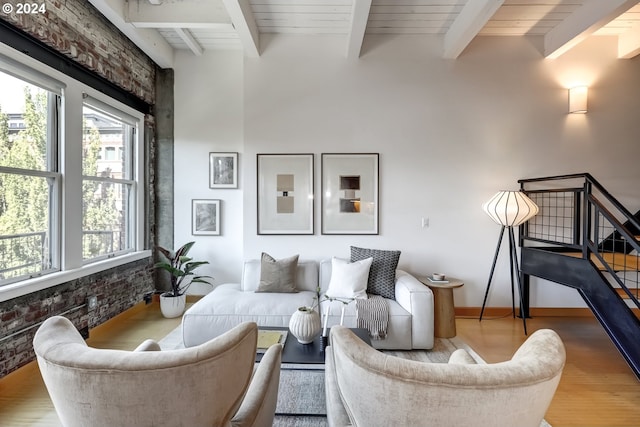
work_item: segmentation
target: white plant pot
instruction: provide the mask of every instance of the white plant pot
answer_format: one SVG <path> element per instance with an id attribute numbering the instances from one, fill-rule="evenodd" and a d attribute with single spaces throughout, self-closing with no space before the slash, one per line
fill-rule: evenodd
<path id="1" fill-rule="evenodd" d="M 310 344 L 321 331 L 321 324 L 320 317 L 317 311 L 300 307 L 291 317 L 289 324 L 289 328 L 291 332 L 301 344 Z"/>
<path id="2" fill-rule="evenodd" d="M 173 296 L 169 296 L 165 293 L 160 295 L 160 305 L 161 311 L 164 317 L 169 318 L 173 318 L 181 316 L 184 313 L 186 305 L 186 294 L 181 295 L 177 297 Z"/>

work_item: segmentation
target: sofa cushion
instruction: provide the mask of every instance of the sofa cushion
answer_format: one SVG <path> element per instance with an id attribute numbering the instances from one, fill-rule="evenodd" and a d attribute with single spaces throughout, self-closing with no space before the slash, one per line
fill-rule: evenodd
<path id="1" fill-rule="evenodd" d="M 332 269 L 329 287 L 326 292 L 327 297 L 336 298 L 358 298 L 367 299 L 366 291 L 367 287 L 370 268 L 373 258 L 368 258 L 354 262 L 334 257 L 332 260 Z"/>
<path id="2" fill-rule="evenodd" d="M 311 291 L 302 291 L 295 293 L 280 294 L 274 293 L 256 293 L 252 291 L 241 291 L 237 284 L 223 284 L 217 286 L 213 291 L 205 296 L 188 309 L 183 316 L 182 323 L 184 345 L 188 347 L 201 344 L 220 335 L 243 322 L 255 322 L 260 326 L 268 326 L 287 327 L 292 314 L 300 307 L 313 305 L 316 300 L 316 293 Z"/>
<path id="3" fill-rule="evenodd" d="M 389 316 L 387 331 L 387 337 L 382 340 L 372 340 L 372 347 L 379 349 L 398 349 L 412 350 L 412 314 L 407 311 L 395 300 L 385 300 L 388 302 Z M 344 312 L 343 325 L 349 328 L 357 328 L 357 322 L 356 303 L 351 301 L 348 305 L 336 300 L 332 301 L 325 300 L 320 303 L 320 313 L 326 313 L 328 307 L 330 307 L 330 313 L 328 323 L 329 328 L 340 324 L 342 310 L 344 307 Z"/>
<path id="4" fill-rule="evenodd" d="M 369 249 L 351 246 L 351 262 L 362 260 L 371 257 L 373 258 L 368 279 L 367 293 L 379 295 L 389 299 L 395 299 L 395 289 L 396 271 L 401 251 L 396 251 Z"/>
<path id="5" fill-rule="evenodd" d="M 261 264 L 260 282 L 256 292 L 292 293 L 299 292 L 296 288 L 296 276 L 298 259 L 299 255 L 294 256 L 277 260 L 266 253 L 262 253 Z"/>

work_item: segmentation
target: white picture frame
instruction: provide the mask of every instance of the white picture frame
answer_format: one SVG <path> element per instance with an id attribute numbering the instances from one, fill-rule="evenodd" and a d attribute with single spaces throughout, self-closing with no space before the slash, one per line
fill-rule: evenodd
<path id="1" fill-rule="evenodd" d="M 314 154 L 257 154 L 257 234 L 262 235 L 269 234 L 273 235 L 294 234 L 314 234 Z"/>
<path id="2" fill-rule="evenodd" d="M 217 189 L 238 188 L 238 152 L 211 152 L 209 155 L 209 187 L 213 189 Z"/>
<path id="3" fill-rule="evenodd" d="M 321 153 L 321 233 L 350 235 L 355 234 L 379 234 L 379 153 Z"/>
<path id="4" fill-rule="evenodd" d="M 192 235 L 221 235 L 221 200 L 192 199 Z"/>

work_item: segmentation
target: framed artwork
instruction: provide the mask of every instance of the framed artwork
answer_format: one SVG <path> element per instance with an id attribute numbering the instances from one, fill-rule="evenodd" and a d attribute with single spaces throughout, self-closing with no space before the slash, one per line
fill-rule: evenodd
<path id="1" fill-rule="evenodd" d="M 321 234 L 379 234 L 379 153 L 350 154 L 325 153 L 321 154 L 321 198 Z"/>
<path id="2" fill-rule="evenodd" d="M 221 216 L 220 214 L 221 200 L 210 200 L 194 199 L 192 202 L 192 235 L 221 235 Z"/>
<path id="3" fill-rule="evenodd" d="M 237 188 L 238 186 L 237 180 L 238 174 L 238 152 L 213 152 L 209 154 L 209 188 Z"/>
<path id="4" fill-rule="evenodd" d="M 314 154 L 257 154 L 257 234 L 314 234 Z"/>

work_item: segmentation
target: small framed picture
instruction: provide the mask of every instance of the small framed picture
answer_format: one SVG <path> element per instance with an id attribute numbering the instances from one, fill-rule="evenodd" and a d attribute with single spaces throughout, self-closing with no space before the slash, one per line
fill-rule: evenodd
<path id="1" fill-rule="evenodd" d="M 209 171 L 210 179 L 209 188 L 238 188 L 238 183 L 237 179 L 238 175 L 238 152 L 213 152 L 209 154 Z"/>
<path id="2" fill-rule="evenodd" d="M 221 235 L 221 216 L 220 214 L 221 200 L 210 200 L 194 199 L 192 202 L 192 235 Z"/>

